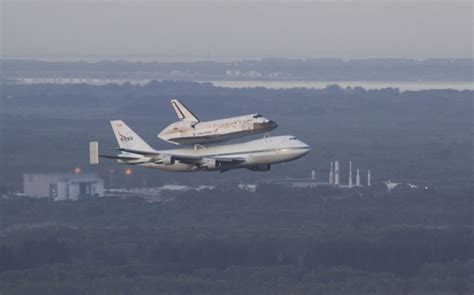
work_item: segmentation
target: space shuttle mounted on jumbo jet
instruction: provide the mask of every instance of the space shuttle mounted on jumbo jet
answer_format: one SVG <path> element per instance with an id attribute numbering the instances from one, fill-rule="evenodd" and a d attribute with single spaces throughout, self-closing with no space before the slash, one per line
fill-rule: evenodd
<path id="1" fill-rule="evenodd" d="M 259 114 L 253 114 L 217 120 L 201 122 L 180 100 L 175 98 L 171 100 L 171 104 L 180 120 L 171 124 L 159 133 L 158 137 L 163 140 L 174 144 L 194 145 L 195 144 L 209 144 L 223 142 L 234 138 L 268 132 L 278 127 L 275 122 L 264 117 Z"/>
<path id="2" fill-rule="evenodd" d="M 114 159 L 119 163 L 176 172 L 209 171 L 218 171 L 222 172 L 233 169 L 244 168 L 255 171 L 269 171 L 272 164 L 287 162 L 300 158 L 310 151 L 310 146 L 292 136 L 273 136 L 241 143 L 205 147 L 201 146 L 164 150 L 156 150 L 151 147 L 121 120 L 110 121 L 119 146 L 117 155 L 100 155 L 98 142 L 90 142 L 89 146 L 90 158 L 90 164 L 99 164 L 99 157 Z"/>

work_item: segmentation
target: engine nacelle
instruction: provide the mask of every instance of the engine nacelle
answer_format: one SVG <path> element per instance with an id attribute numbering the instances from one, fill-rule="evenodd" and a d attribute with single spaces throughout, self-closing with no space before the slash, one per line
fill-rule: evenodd
<path id="1" fill-rule="evenodd" d="M 211 158 L 204 158 L 201 163 L 201 167 L 204 167 L 209 169 L 213 169 L 220 168 L 221 166 L 221 162 L 218 160 Z"/>
<path id="2" fill-rule="evenodd" d="M 259 165 L 248 167 L 249 170 L 256 171 L 269 171 L 271 169 L 271 165 L 269 164 L 265 164 L 267 165 L 261 164 L 263 165 Z"/>
<path id="3" fill-rule="evenodd" d="M 175 158 L 174 160 L 173 156 L 169 155 L 164 155 L 161 157 L 161 161 L 162 161 L 164 165 L 173 165 L 175 162 Z"/>

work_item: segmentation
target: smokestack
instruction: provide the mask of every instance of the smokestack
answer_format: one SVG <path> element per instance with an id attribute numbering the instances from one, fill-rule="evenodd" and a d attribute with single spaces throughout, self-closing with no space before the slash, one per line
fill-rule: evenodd
<path id="1" fill-rule="evenodd" d="M 312 180 L 315 180 L 316 178 L 316 174 L 315 170 L 312 170 L 311 177 Z"/>
<path id="2" fill-rule="evenodd" d="M 339 161 L 335 161 L 335 179 L 334 183 L 335 185 L 339 185 L 340 184 L 339 177 Z"/>
<path id="3" fill-rule="evenodd" d="M 372 171 L 368 170 L 367 181 L 367 186 L 370 187 L 371 185 L 371 172 Z"/>
<path id="4" fill-rule="evenodd" d="M 330 165 L 329 181 L 330 184 L 334 184 L 334 173 L 333 162 L 331 162 Z"/>
<path id="5" fill-rule="evenodd" d="M 360 178 L 359 169 L 355 170 L 357 171 L 356 176 L 356 186 L 359 187 L 360 185 Z"/>
<path id="6" fill-rule="evenodd" d="M 349 180 L 348 182 L 349 188 L 352 188 L 352 163 L 353 162 L 349 161 Z"/>

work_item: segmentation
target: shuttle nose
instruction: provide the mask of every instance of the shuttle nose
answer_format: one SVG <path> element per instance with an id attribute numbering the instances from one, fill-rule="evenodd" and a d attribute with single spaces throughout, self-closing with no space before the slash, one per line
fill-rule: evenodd
<path id="1" fill-rule="evenodd" d="M 272 120 L 269 120 L 268 123 L 270 129 L 272 130 L 277 128 L 278 126 L 278 124 Z"/>
<path id="2" fill-rule="evenodd" d="M 261 121 L 258 123 L 254 123 L 254 129 L 256 130 L 260 130 L 269 131 L 273 130 L 279 126 L 272 120 L 264 119 L 266 120 Z"/>

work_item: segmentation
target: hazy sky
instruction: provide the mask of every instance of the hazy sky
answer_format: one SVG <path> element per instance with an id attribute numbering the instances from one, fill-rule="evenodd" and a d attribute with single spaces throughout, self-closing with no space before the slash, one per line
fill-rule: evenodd
<path id="1" fill-rule="evenodd" d="M 425 58 L 434 57 L 472 57 L 472 2 L 368 2 L 364 1 L 308 2 L 293 3 L 281 2 L 215 2 L 97 1 L 2 1 L 2 12 L 1 17 L 2 33 L 1 48 L 3 57 L 118 58 L 150 58 L 155 59 L 189 57 L 200 59 L 229 57 L 233 58 L 256 57 L 335 57 L 346 58 L 391 57 Z"/>

